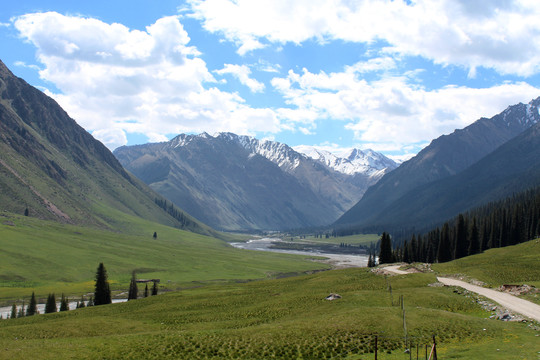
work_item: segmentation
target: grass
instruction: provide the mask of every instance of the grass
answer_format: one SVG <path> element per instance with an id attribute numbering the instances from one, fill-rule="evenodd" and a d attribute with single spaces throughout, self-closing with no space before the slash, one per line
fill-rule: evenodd
<path id="1" fill-rule="evenodd" d="M 504 284 L 527 284 L 540 288 L 540 239 L 536 239 L 521 244 L 500 248 L 491 249 L 481 254 L 467 257 L 450 262 L 432 265 L 432 269 L 443 275 L 459 275 L 479 280 L 487 284 L 487 286 L 496 288 Z M 532 294 L 523 297 L 540 304 L 540 294 Z"/>
<path id="2" fill-rule="evenodd" d="M 387 287 L 387 280 L 364 269 L 346 269 L 289 278 L 243 283 L 219 284 L 185 290 L 125 303 L 20 319 L 0 321 L 0 358 L 19 359 L 31 358 L 36 359 L 70 358 L 145 359 L 189 358 L 282 359 L 373 359 L 374 341 L 378 334 L 379 359 L 405 359 L 405 343 L 401 307 L 392 304 Z M 508 323 L 486 319 L 489 315 L 470 299 L 456 294 L 449 288 L 427 287 L 436 280 L 434 274 L 416 274 L 389 278 L 395 296 L 404 295 L 406 320 L 409 338 L 422 349 L 436 335 L 439 357 L 446 359 L 515 359 L 534 358 L 540 350 L 536 331 L 521 323 Z M 343 299 L 332 301 L 323 300 L 331 292 L 339 293 Z"/>
<path id="3" fill-rule="evenodd" d="M 127 290 L 132 270 L 136 270 L 139 278 L 161 278 L 161 288 L 171 290 L 197 286 L 211 282 L 223 282 L 270 278 L 284 274 L 295 274 L 329 268 L 324 264 L 307 261 L 305 257 L 248 251 L 233 248 L 223 241 L 213 238 L 180 230 L 139 219 L 134 219 L 125 214 L 118 221 L 132 224 L 128 232 L 120 233 L 87 227 L 68 225 L 4 213 L 0 217 L 0 303 L 9 305 L 14 300 L 29 297 L 33 290 L 43 300 L 49 292 L 70 294 L 78 299 L 81 295 L 93 291 L 93 280 L 99 262 L 103 262 L 107 269 L 112 288 L 118 292 Z M 152 236 L 155 231 L 159 235 L 156 240 Z"/>
<path id="4" fill-rule="evenodd" d="M 380 235 L 374 234 L 358 234 L 354 235 L 339 237 L 331 237 L 327 238 L 323 236 L 322 238 L 318 238 L 314 236 L 308 236 L 304 239 L 298 239 L 302 241 L 305 240 L 311 242 L 327 244 L 338 244 L 343 243 L 353 245 L 364 245 L 368 246 L 372 243 L 376 243 L 380 239 Z M 296 241 L 297 237 L 293 240 Z"/>

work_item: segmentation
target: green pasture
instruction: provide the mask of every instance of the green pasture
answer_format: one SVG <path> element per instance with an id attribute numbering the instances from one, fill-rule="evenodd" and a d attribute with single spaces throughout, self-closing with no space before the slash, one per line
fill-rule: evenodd
<path id="1" fill-rule="evenodd" d="M 161 280 L 160 288 L 169 290 L 197 286 L 206 283 L 236 281 L 270 278 L 286 274 L 295 274 L 329 268 L 325 265 L 309 261 L 304 257 L 247 251 L 233 248 L 222 240 L 172 228 L 125 215 L 119 221 L 131 226 L 120 232 L 62 224 L 4 213 L 0 217 L 0 304 L 10 304 L 14 301 L 29 297 L 33 290 L 39 298 L 46 298 L 49 293 L 65 293 L 78 298 L 82 295 L 93 291 L 93 281 L 98 264 L 103 261 L 108 272 L 112 288 L 117 294 L 127 290 L 132 271 L 136 270 L 138 278 L 152 279 L 157 278 Z M 152 238 L 155 231 L 158 239 Z"/>
<path id="2" fill-rule="evenodd" d="M 48 359 L 67 358 L 92 359 L 276 359 L 374 359 L 374 340 L 378 337 L 378 359 L 410 359 L 404 350 L 411 346 L 415 354 L 417 344 L 421 355 L 435 334 L 437 342 L 437 351 L 440 359 L 535 359 L 540 350 L 539 333 L 525 323 L 509 323 L 488 319 L 489 315 L 472 299 L 454 293 L 451 288 L 427 286 L 436 281 L 434 274 L 417 274 L 384 278 L 364 268 L 331 271 L 288 278 L 242 283 L 217 284 L 187 289 L 125 303 L 88 308 L 67 312 L 0 321 L 0 359 Z M 403 311 L 396 300 L 403 294 L 407 341 L 403 324 Z M 341 294 L 341 299 L 330 301 L 324 299 L 331 292 Z"/>
<path id="3" fill-rule="evenodd" d="M 308 236 L 304 239 L 298 239 L 300 240 L 304 240 L 312 242 L 330 244 L 338 244 L 343 243 L 353 245 L 364 245 L 368 246 L 372 243 L 376 244 L 379 239 L 380 241 L 380 235 L 374 234 L 358 234 L 354 235 L 339 237 L 332 237 L 326 238 L 324 235 L 322 238 L 313 236 Z M 297 238 L 294 239 L 296 242 Z"/>

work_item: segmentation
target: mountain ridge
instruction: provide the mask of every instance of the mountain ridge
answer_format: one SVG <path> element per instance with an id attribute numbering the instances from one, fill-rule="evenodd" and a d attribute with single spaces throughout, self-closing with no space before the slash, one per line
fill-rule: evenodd
<path id="1" fill-rule="evenodd" d="M 527 104 L 518 104 L 510 106 L 502 112 L 490 118 L 481 118 L 465 128 L 456 130 L 450 134 L 442 136 L 434 140 L 414 157 L 405 162 L 392 172 L 386 175 L 375 185 L 366 191 L 363 198 L 338 220 L 334 225 L 344 227 L 353 226 L 357 228 L 367 227 L 380 221 L 389 212 L 400 203 L 400 199 L 420 188 L 435 182 L 455 175 L 463 171 L 540 121 L 540 97 L 532 100 Z"/>
<path id="2" fill-rule="evenodd" d="M 232 133 L 218 133 L 213 136 L 204 133 L 197 135 L 181 134 L 166 142 L 117 148 L 114 153 L 123 165 L 161 194 L 171 199 L 196 217 L 216 227 L 231 230 L 282 230 L 287 228 L 310 227 L 329 224 L 354 204 L 368 186 L 375 182 L 386 170 L 381 170 L 375 175 L 357 174 L 353 176 L 338 172 L 323 163 L 298 152 L 286 144 Z M 211 214 L 203 210 L 213 205 L 218 214 Z M 265 209 L 254 203 L 263 201 Z M 195 199 L 203 200 L 204 205 L 198 204 Z M 266 174 L 267 179 L 255 173 Z M 220 158 L 218 163 L 212 158 Z M 280 212 L 288 214 L 285 218 Z M 260 192 L 255 191 L 258 185 Z"/>

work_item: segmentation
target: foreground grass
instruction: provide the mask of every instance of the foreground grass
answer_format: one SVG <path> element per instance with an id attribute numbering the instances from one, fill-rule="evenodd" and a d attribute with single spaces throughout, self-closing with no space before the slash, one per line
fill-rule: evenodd
<path id="1" fill-rule="evenodd" d="M 81 295 L 93 291 L 93 281 L 97 266 L 101 261 L 106 265 L 113 290 L 119 292 L 127 290 L 132 271 L 136 270 L 138 278 L 161 278 L 161 289 L 176 289 L 197 286 L 204 283 L 272 278 L 281 274 L 295 274 L 329 268 L 324 264 L 308 261 L 306 257 L 290 256 L 272 253 L 262 253 L 236 249 L 221 240 L 176 229 L 139 219 L 121 219 L 126 223 L 131 223 L 129 230 L 120 233 L 92 228 L 61 224 L 3 213 L 0 218 L 0 304 L 9 305 L 15 300 L 29 297 L 33 290 L 40 299 L 46 299 L 48 293 L 64 293 L 74 295 L 78 300 Z M 158 236 L 156 240 L 152 236 L 155 231 Z"/>
<path id="2" fill-rule="evenodd" d="M 402 311 L 396 300 L 400 294 L 404 296 L 407 333 L 410 342 L 424 351 L 432 336 L 436 335 L 439 357 L 446 359 L 535 359 L 539 350 L 538 333 L 523 323 L 508 323 L 486 319 L 489 315 L 471 299 L 455 294 L 450 288 L 428 287 L 435 279 L 434 274 L 418 274 L 386 278 L 375 275 L 366 269 L 346 269 L 290 278 L 237 284 L 224 284 L 195 288 L 120 304 L 81 309 L 69 312 L 0 321 L 0 359 L 51 359 L 76 357 L 82 359 L 179 359 L 227 358 L 246 359 L 324 359 L 328 358 L 373 359 L 375 335 L 378 335 L 379 359 L 406 359 Z M 331 292 L 339 293 L 343 298 L 333 301 L 323 300 Z M 393 290 L 394 306 L 388 288 L 389 282 Z"/>

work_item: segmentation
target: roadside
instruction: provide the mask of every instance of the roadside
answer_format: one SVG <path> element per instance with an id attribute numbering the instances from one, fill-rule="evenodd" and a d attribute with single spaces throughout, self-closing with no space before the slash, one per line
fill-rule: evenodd
<path id="1" fill-rule="evenodd" d="M 454 286 L 461 287 L 467 290 L 478 294 L 494 301 L 509 310 L 535 320 L 535 321 L 540 322 L 540 305 L 535 304 L 532 302 L 525 300 L 513 295 L 475 285 L 459 280 L 442 277 L 437 277 L 437 280 L 441 283 L 447 286 Z M 403 266 L 399 264 L 397 265 L 392 265 L 379 268 L 377 272 L 401 275 L 417 272 L 419 271 L 413 268 L 405 270 L 399 270 Z"/>

